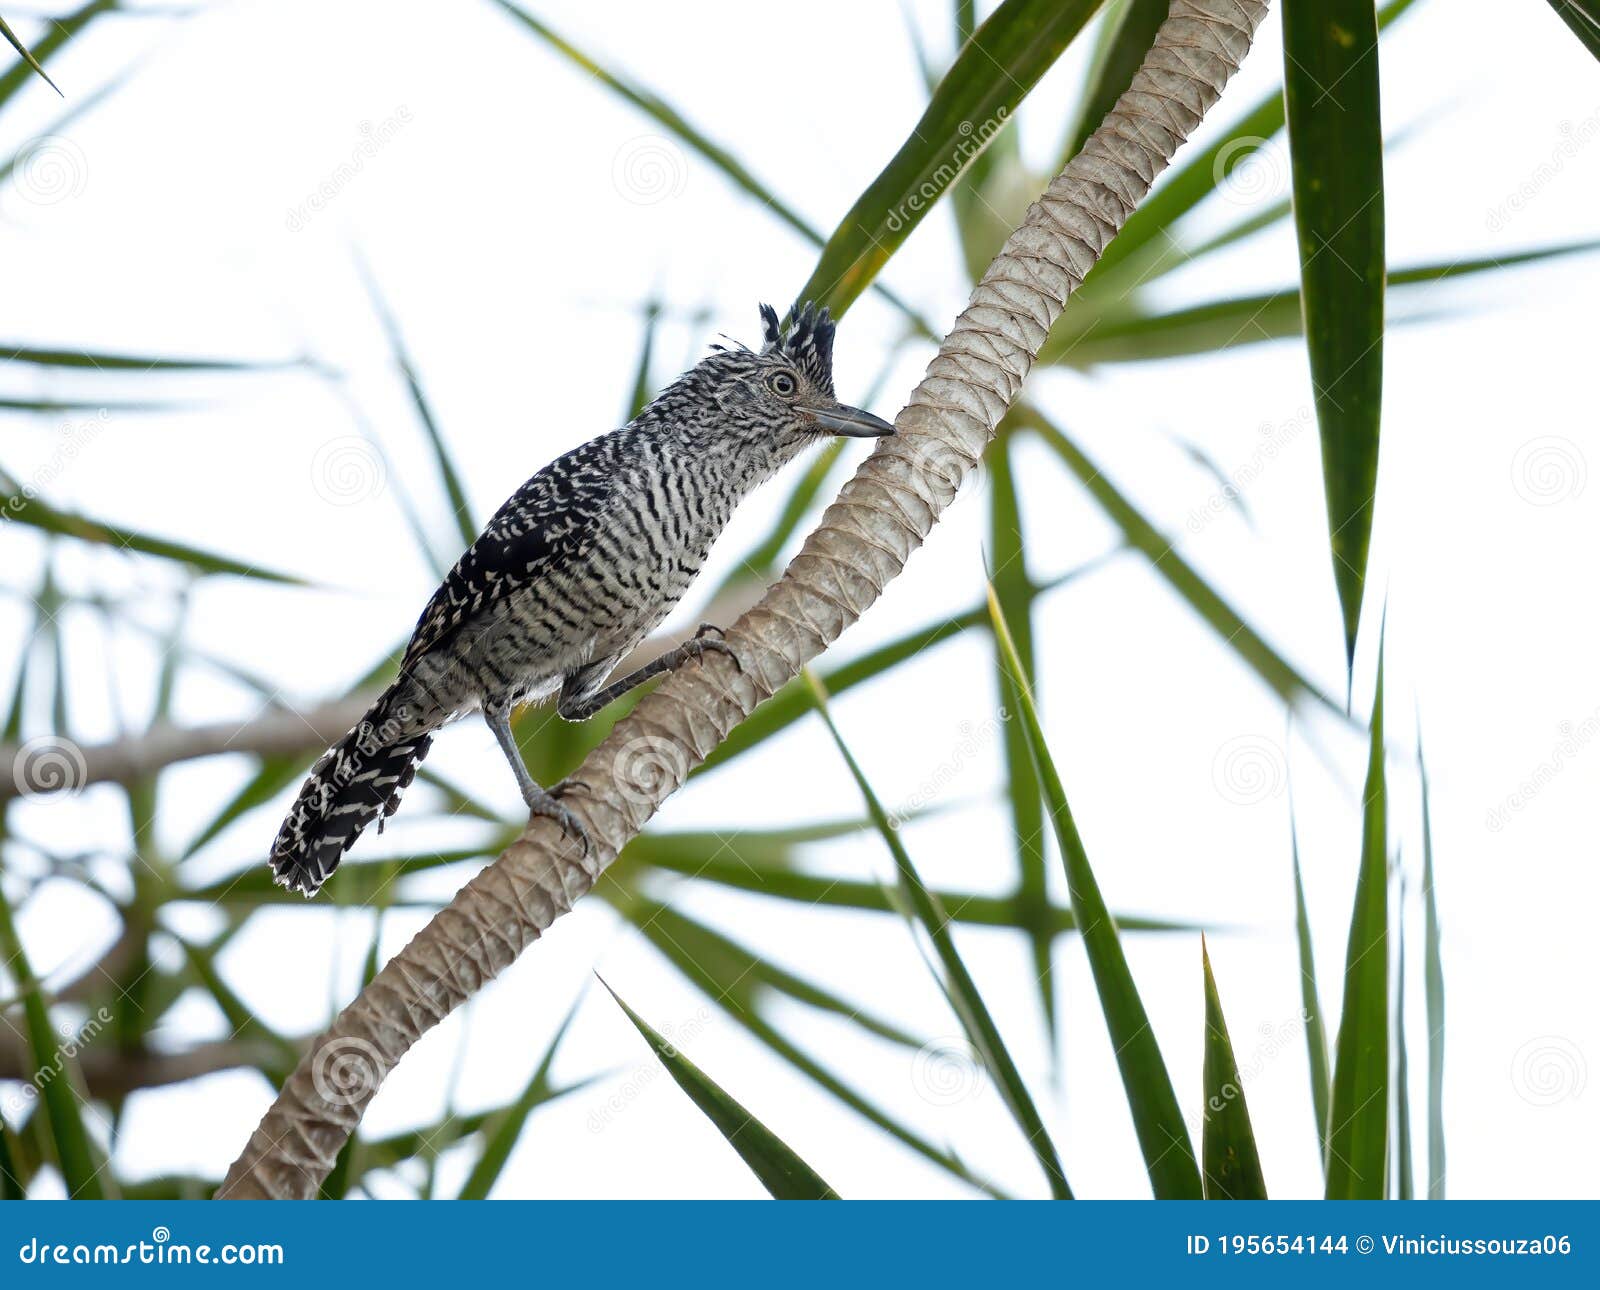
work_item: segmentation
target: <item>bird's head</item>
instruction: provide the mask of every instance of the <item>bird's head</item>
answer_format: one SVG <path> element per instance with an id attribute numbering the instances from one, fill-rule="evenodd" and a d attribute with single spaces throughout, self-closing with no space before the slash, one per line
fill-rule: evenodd
<path id="1" fill-rule="evenodd" d="M 764 343 L 759 351 L 740 346 L 718 347 L 682 380 L 700 400 L 710 399 L 716 426 L 707 428 L 720 439 L 758 455 L 770 453 L 781 462 L 815 441 L 829 436 L 878 437 L 894 434 L 894 425 L 861 409 L 839 402 L 834 391 L 832 365 L 835 326 L 826 309 L 807 304 L 783 330 L 777 312 L 769 305 L 760 306 Z"/>

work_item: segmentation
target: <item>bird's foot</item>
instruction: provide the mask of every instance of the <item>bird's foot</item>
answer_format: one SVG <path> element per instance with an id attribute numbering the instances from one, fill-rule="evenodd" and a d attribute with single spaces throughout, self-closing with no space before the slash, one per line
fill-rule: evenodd
<path id="1" fill-rule="evenodd" d="M 587 830 L 575 814 L 561 802 L 559 796 L 568 786 L 563 784 L 550 791 L 535 786 L 531 791 L 524 791 L 524 799 L 532 818 L 542 816 L 553 819 L 570 835 L 581 843 L 586 856 L 592 848 Z"/>
<path id="2" fill-rule="evenodd" d="M 724 629 L 713 623 L 703 623 L 697 631 L 695 637 L 683 643 L 679 648 L 682 661 L 699 658 L 709 652 L 721 653 L 732 661 L 738 670 L 743 671 L 742 665 L 736 653 L 726 639 Z"/>

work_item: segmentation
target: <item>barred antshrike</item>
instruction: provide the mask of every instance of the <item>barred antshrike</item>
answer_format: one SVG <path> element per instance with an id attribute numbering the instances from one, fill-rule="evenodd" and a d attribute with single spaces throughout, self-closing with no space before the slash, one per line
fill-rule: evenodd
<path id="1" fill-rule="evenodd" d="M 807 447 L 829 435 L 867 437 L 893 434 L 891 424 L 836 400 L 832 376 L 833 321 L 808 304 L 784 331 L 774 309 L 763 305 L 764 348 L 719 347 L 668 387 L 629 424 L 575 448 L 534 475 L 504 504 L 447 576 L 422 613 L 395 680 L 348 735 L 319 759 L 277 834 L 270 859 L 276 882 L 313 896 L 372 819 L 392 814 L 441 725 L 481 710 L 510 764 L 531 814 L 552 816 L 587 843 L 577 819 L 556 797 L 533 781 L 515 744 L 509 719 L 513 706 L 558 695 L 557 713 L 570 721 L 584 720 L 636 685 L 712 649 L 732 652 L 710 627 L 642 669 L 606 686 L 611 671 L 681 600 L 740 500 Z"/>

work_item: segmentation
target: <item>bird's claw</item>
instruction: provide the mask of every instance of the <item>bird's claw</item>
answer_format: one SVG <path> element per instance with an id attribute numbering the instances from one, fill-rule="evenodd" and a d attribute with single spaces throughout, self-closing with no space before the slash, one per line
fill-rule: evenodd
<path id="1" fill-rule="evenodd" d="M 707 652 L 718 652 L 729 658 L 741 673 L 743 668 L 737 654 L 726 640 L 724 629 L 713 623 L 704 623 L 699 628 L 693 638 L 683 644 L 684 659 L 701 657 Z"/>
<path id="2" fill-rule="evenodd" d="M 587 856 L 591 849 L 591 843 L 586 829 L 576 815 L 558 799 L 557 793 L 569 786 L 561 785 L 554 791 L 541 791 L 536 795 L 529 796 L 526 801 L 530 814 L 530 818 L 542 816 L 555 820 L 565 832 L 574 837 L 582 844 L 583 852 Z"/>

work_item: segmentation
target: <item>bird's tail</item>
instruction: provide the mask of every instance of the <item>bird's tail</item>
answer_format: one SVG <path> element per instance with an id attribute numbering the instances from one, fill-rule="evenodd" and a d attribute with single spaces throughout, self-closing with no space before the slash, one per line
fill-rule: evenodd
<path id="1" fill-rule="evenodd" d="M 284 821 L 273 845 L 270 861 L 276 883 L 309 896 L 314 896 L 367 825 L 380 816 L 385 818 L 397 809 L 401 792 L 413 781 L 416 767 L 430 749 L 431 735 L 407 731 L 385 716 L 388 695 L 379 699 L 356 726 L 317 761 Z"/>

